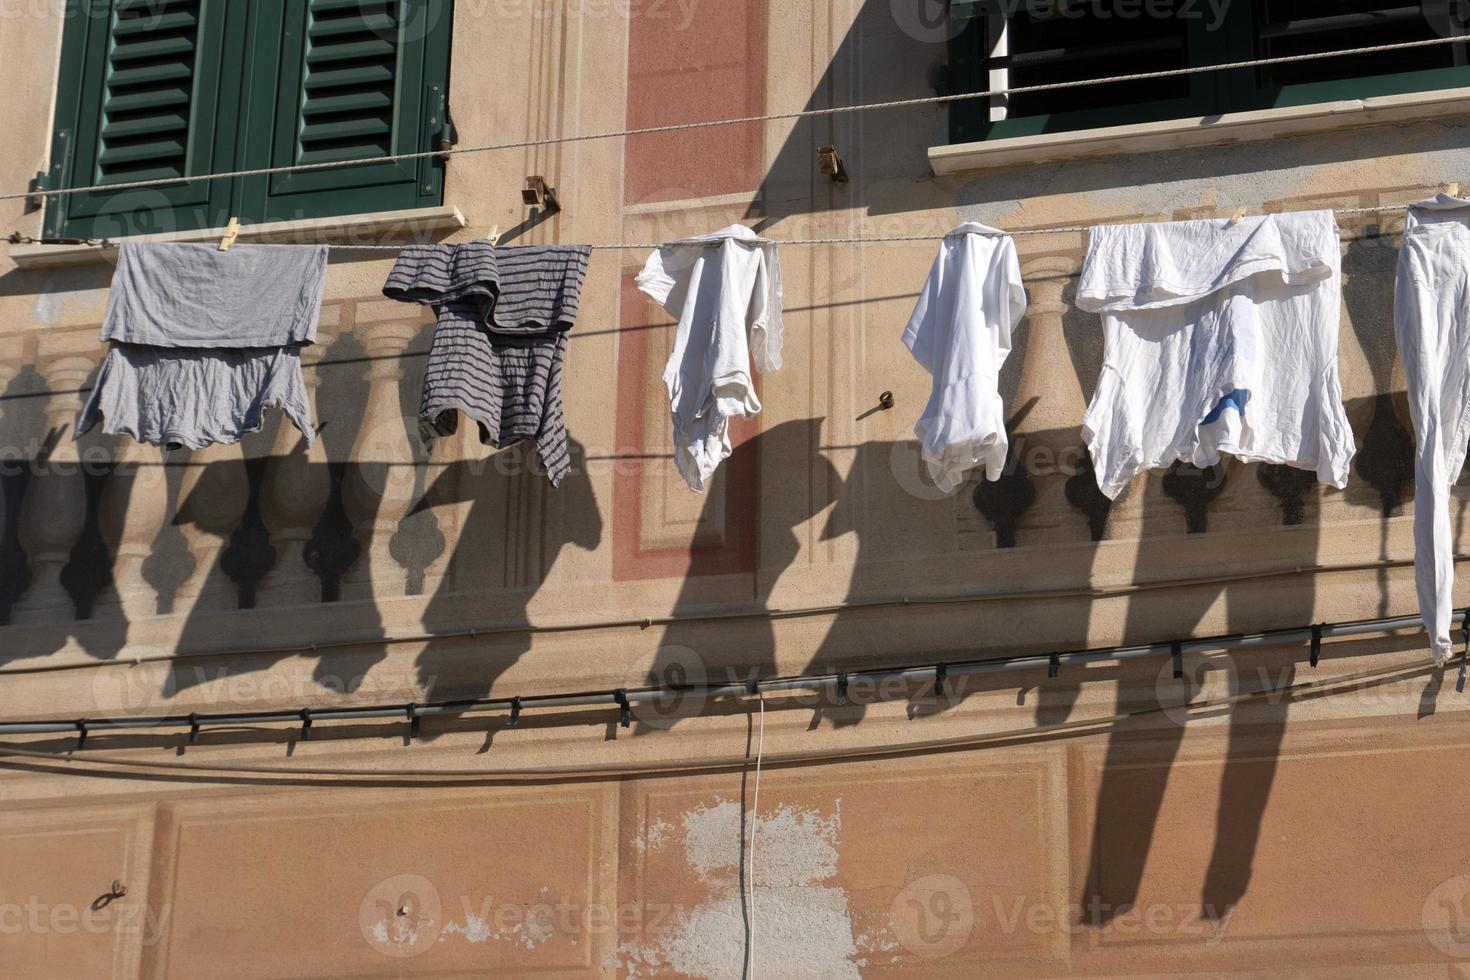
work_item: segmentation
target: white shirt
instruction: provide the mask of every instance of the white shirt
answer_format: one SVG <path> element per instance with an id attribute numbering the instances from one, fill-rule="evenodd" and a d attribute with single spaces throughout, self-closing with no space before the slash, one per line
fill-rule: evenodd
<path id="1" fill-rule="evenodd" d="M 965 471 L 983 463 L 988 480 L 999 480 L 1006 462 L 1008 442 L 998 382 L 999 372 L 1011 349 L 1011 332 L 1024 314 L 1027 302 L 1013 240 L 996 229 L 968 221 L 946 235 L 903 335 L 903 342 L 932 377 L 931 396 L 915 429 L 931 477 L 940 491 L 951 493 L 963 483 Z"/>
<path id="2" fill-rule="evenodd" d="M 1399 256 L 1396 286 L 1395 327 L 1407 383 L 1409 405 L 1416 435 L 1415 505 L 1416 587 L 1435 662 L 1443 665 L 1454 653 L 1450 634 L 1453 606 L 1455 536 L 1449 514 L 1450 489 L 1464 465 L 1470 432 L 1470 201 L 1442 194 L 1410 206 Z"/>
<path id="3" fill-rule="evenodd" d="M 1182 460 L 1203 467 L 1217 464 L 1222 454 L 1314 471 L 1323 483 L 1345 488 L 1356 446 L 1343 408 L 1337 365 L 1341 285 L 1339 236 L 1331 211 L 1314 211 L 1252 217 L 1233 224 L 1223 219 L 1094 227 L 1079 284 L 1077 306 L 1103 315 L 1105 350 L 1103 371 L 1082 426 L 1102 492 L 1114 499 L 1136 473 Z"/>
<path id="4" fill-rule="evenodd" d="M 732 417 L 754 417 L 761 409 L 750 372 L 751 360 L 762 374 L 781 368 L 782 337 L 780 268 L 775 244 L 736 224 L 711 234 L 682 240 L 663 246 L 650 255 L 636 285 L 678 319 L 674 348 L 662 376 L 670 399 L 676 466 L 692 490 L 702 491 L 719 464 L 733 452 L 727 429 Z"/>

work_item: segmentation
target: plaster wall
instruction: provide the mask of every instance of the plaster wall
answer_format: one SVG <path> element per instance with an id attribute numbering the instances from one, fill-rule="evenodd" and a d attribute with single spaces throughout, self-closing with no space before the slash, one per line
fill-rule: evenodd
<path id="1" fill-rule="evenodd" d="M 18 720 L 379 704 L 638 687 L 658 679 L 725 680 L 1045 652 L 1413 614 L 1411 441 L 1390 317 L 1398 217 L 1345 218 L 1341 377 L 1359 453 L 1347 491 L 1318 487 L 1280 470 L 1231 463 L 1209 479 L 1148 474 L 1104 513 L 1082 462 L 1079 423 L 1102 362 L 1100 324 L 1070 304 L 1086 236 L 1063 231 L 1017 239 L 1031 303 L 1003 377 L 1016 465 L 1001 483 L 939 495 L 925 479 L 912 433 L 929 384 L 898 338 L 934 254 L 933 242 L 784 248 L 786 367 L 759 380 L 763 405 L 708 495 L 691 495 L 674 472 L 660 380 L 672 323 L 631 285 L 647 250 L 595 251 L 567 361 L 564 398 L 578 466 L 557 491 L 515 450 L 490 456 L 465 433 L 424 449 L 413 425 L 431 320 L 380 295 L 389 260 L 337 254 L 330 265 L 321 336 L 306 366 L 322 436 L 311 449 L 277 423 L 238 446 L 169 454 L 69 428 L 105 350 L 97 341 L 111 270 L 105 262 L 29 271 L 0 256 L 0 455 L 31 461 L 56 431 L 49 459 L 0 484 L 7 625 L 0 626 L 0 715 Z M 943 699 L 921 684 L 877 698 L 855 678 L 849 705 L 793 697 L 636 711 L 625 729 L 613 709 L 425 721 L 417 740 L 402 726 L 359 723 L 208 732 L 196 746 L 171 733 L 92 734 L 86 750 L 157 761 L 297 768 L 298 773 L 105 779 L 73 764 L 5 762 L 0 773 L 0 976 L 740 976 L 750 942 L 763 976 L 1141 975 L 1456 976 L 1470 950 L 1470 868 L 1459 840 L 1465 700 L 1426 666 L 1422 632 L 1330 644 L 1315 674 L 1298 646 L 1190 659 L 1183 682 L 1160 660 L 955 680 Z M 933 178 L 924 152 L 947 134 L 942 106 L 459 155 L 448 164 L 446 199 L 468 217 L 467 241 L 497 224 L 518 242 L 655 242 L 743 221 L 781 240 L 940 233 L 964 219 L 1019 229 L 1409 202 L 1470 173 L 1464 119 Z M 451 109 L 464 145 L 924 96 L 944 38 L 894 2 L 460 0 L 455 6 Z M 0 187 L 19 190 L 45 164 L 62 4 L 38 1 L 6 10 L 0 33 L 8 138 L 0 144 Z M 753 755 L 815 754 L 984 733 L 997 737 L 972 750 L 763 768 L 724 772 L 409 785 L 391 772 L 597 766 L 617 770 Z M 557 187 L 564 211 L 537 221 L 518 200 L 529 173 Z M 1189 719 L 1181 699 L 1278 689 Z M 816 173 L 816 147 L 832 144 L 852 177 L 839 185 Z M 37 234 L 38 215 L 0 201 L 5 228 Z M 374 770 L 375 780 L 307 779 L 305 767 Z M 1335 679 L 1333 692 L 1289 697 L 1280 687 Z M 76 739 L 46 737 L 27 746 L 64 752 Z"/>

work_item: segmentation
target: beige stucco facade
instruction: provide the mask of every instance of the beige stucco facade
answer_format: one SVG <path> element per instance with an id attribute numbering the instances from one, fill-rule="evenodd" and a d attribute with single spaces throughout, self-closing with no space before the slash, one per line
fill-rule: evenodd
<path id="1" fill-rule="evenodd" d="M 911 433 L 929 384 L 898 338 L 934 254 L 934 242 L 784 247 L 786 366 L 759 381 L 763 409 L 707 496 L 685 489 L 672 466 L 661 377 L 670 321 L 631 286 L 647 250 L 595 251 L 567 359 L 566 410 L 580 465 L 557 491 L 514 450 L 492 458 L 464 431 L 424 452 L 413 425 L 430 318 L 379 293 L 391 259 L 364 253 L 333 256 L 318 343 L 306 356 L 321 438 L 309 449 L 275 422 L 239 446 L 170 454 L 70 428 L 105 349 L 97 340 L 112 267 L 103 258 L 25 269 L 0 253 L 0 446 L 26 458 L 60 429 L 50 461 L 2 487 L 31 577 L 0 634 L 0 721 L 413 703 L 638 688 L 672 672 L 724 681 L 1149 643 L 1414 613 L 1410 430 L 1390 319 L 1398 216 L 1344 216 L 1343 387 L 1360 454 L 1345 492 L 1236 463 L 1204 487 L 1150 473 L 1104 514 L 1079 469 L 1080 419 L 1101 365 L 1101 326 L 1069 303 L 1086 236 L 1070 231 L 1017 239 L 1031 304 L 1002 380 L 1020 473 L 975 499 L 976 481 L 947 498 L 926 482 Z M 1422 631 L 1328 643 L 1316 672 L 1301 644 L 1189 659 L 1204 697 L 1348 677 L 1332 690 L 1116 721 L 1118 714 L 1179 701 L 1167 659 L 953 679 L 943 700 L 925 683 L 875 694 L 854 676 L 847 706 L 790 695 L 686 705 L 676 718 L 642 707 L 624 729 L 614 707 L 425 719 L 416 740 L 405 723 L 343 722 L 205 731 L 94 733 L 68 763 L 0 759 L 0 977 L 740 976 L 749 941 L 759 977 L 1159 975 L 1456 976 L 1470 953 L 1470 862 L 1463 841 L 1466 698 L 1429 669 Z M 942 233 L 963 219 L 1017 229 L 1407 202 L 1470 173 L 1470 117 L 1378 114 L 1362 128 L 933 175 L 927 150 L 946 141 L 945 108 L 929 107 L 461 155 L 448 162 L 446 199 L 468 222 L 445 241 L 514 228 L 517 242 L 655 242 L 744 221 L 781 240 Z M 462 146 L 925 95 L 945 45 L 897 2 L 460 0 L 456 8 L 450 102 Z M 20 190 L 46 163 L 62 4 L 10 4 L 0 28 L 5 120 L 0 190 Z M 970 749 L 763 768 L 756 807 L 754 769 L 636 775 L 638 768 L 744 756 L 810 755 L 987 733 L 1004 736 Z M 309 768 L 442 772 L 600 767 L 602 775 L 524 780 L 310 777 Z M 168 764 L 282 767 L 258 775 L 88 767 L 88 752 Z M 564 210 L 528 227 L 518 192 L 528 174 L 546 175 Z M 852 179 L 841 185 L 816 172 L 816 147 L 837 145 Z M 3 230 L 39 235 L 39 216 L 3 201 Z M 39 736 L 6 742 L 66 754 L 75 737 Z M 104 480 L 66 464 L 83 457 L 117 462 Z"/>

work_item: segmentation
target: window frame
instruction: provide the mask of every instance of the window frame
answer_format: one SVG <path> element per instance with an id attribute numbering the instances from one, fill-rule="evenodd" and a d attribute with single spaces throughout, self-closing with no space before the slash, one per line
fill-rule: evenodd
<path id="1" fill-rule="evenodd" d="M 185 171 L 191 175 L 291 165 L 297 152 L 310 0 L 200 0 Z M 337 217 L 442 205 L 445 169 L 443 158 L 426 157 L 393 163 L 202 181 L 112 192 L 102 191 L 48 197 L 42 223 L 47 238 L 111 238 L 218 227 L 234 216 L 244 224 Z M 112 30 L 119 0 L 69 0 L 59 57 L 56 109 L 46 189 L 97 185 Z M 452 0 L 391 0 L 398 4 L 400 30 L 394 86 L 392 154 L 433 150 L 449 133 L 447 96 L 454 6 Z M 226 80 L 239 78 L 238 91 Z"/>
<path id="2" fill-rule="evenodd" d="M 1338 101 L 1470 87 L 1470 43 L 1455 46 L 1459 65 L 1273 86 L 1258 86 L 1253 68 L 1188 74 L 1191 92 L 1188 97 L 1145 103 L 1113 104 L 1061 113 L 1014 116 L 993 122 L 989 117 L 989 100 L 975 99 L 952 103 L 950 115 L 950 144 L 958 144 L 1062 133 L 1285 107 L 1304 106 Z M 1192 24 L 1186 38 L 1186 64 L 1195 66 L 1257 59 L 1260 44 L 1256 3 L 1231 4 L 1224 24 L 1210 32 L 1202 19 Z M 950 45 L 951 86 L 955 92 L 985 91 L 988 87 L 985 23 L 1002 15 L 987 7 L 987 0 L 954 0 L 954 15 L 965 17 L 963 25 L 952 33 Z M 1344 41 L 1340 47 L 1359 47 L 1362 41 Z M 1456 27 L 1460 34 L 1470 33 L 1463 24 Z M 1344 29 L 1342 36 L 1351 37 L 1354 32 Z"/>

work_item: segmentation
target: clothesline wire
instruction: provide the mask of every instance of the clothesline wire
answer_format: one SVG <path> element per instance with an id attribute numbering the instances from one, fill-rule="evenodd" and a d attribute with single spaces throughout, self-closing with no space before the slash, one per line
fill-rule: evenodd
<path id="1" fill-rule="evenodd" d="M 932 242 L 964 234 L 952 231 L 943 233 L 932 233 L 905 235 L 886 235 L 796 239 L 765 239 L 778 246 L 792 246 L 851 245 L 912 242 Z M 1019 237 L 1064 234 L 1077 234 L 1090 232 L 1094 225 L 1074 225 L 995 231 L 998 236 Z M 1328 210 L 1336 216 L 1372 214 L 1406 210 L 1411 201 L 1391 204 L 1338 209 L 1297 209 L 1302 210 Z M 595 243 L 578 246 L 592 250 L 655 250 L 668 246 L 669 242 L 623 242 L 619 243 Z M 326 243 L 326 247 L 333 251 L 364 251 L 396 253 L 410 246 L 402 244 L 348 244 Z M 100 248 L 115 247 L 117 242 L 106 239 L 84 241 L 77 244 Z M 1074 278 L 1076 274 L 1068 274 L 1058 278 Z M 30 242 L 43 241 L 35 239 L 22 239 Z"/>
<path id="2" fill-rule="evenodd" d="M 886 235 L 796 239 L 769 239 L 771 243 L 780 246 L 812 246 L 879 243 L 932 242 L 966 233 L 951 232 L 904 235 Z M 997 230 L 996 235 L 1015 237 L 1086 233 L 1092 231 L 1093 225 L 1027 228 L 1010 231 Z M 1401 211 L 1410 206 L 1408 202 L 1391 204 L 1350 208 L 1330 209 L 1332 214 L 1339 216 Z M 597 243 L 579 246 L 595 250 L 653 250 L 665 247 L 671 243 Z M 406 246 L 399 244 L 382 245 L 328 244 L 332 251 L 400 251 Z M 1303 209 L 1308 210 L 1330 210 L 1326 209 Z"/>
<path id="3" fill-rule="evenodd" d="M 453 146 L 441 149 L 375 156 L 349 160 L 287 165 L 68 188 L 36 189 L 0 195 L 0 201 L 58 197 L 82 193 L 109 192 L 186 184 L 204 181 L 375 165 L 450 156 L 757 123 L 833 116 L 858 112 L 944 104 L 1003 95 L 1025 94 L 1111 84 L 1174 78 L 1214 72 L 1399 51 L 1449 44 L 1470 42 L 1470 35 L 1423 39 L 1343 49 L 1125 74 L 1098 78 L 1061 81 L 871 103 L 632 128 L 468 146 Z"/>

